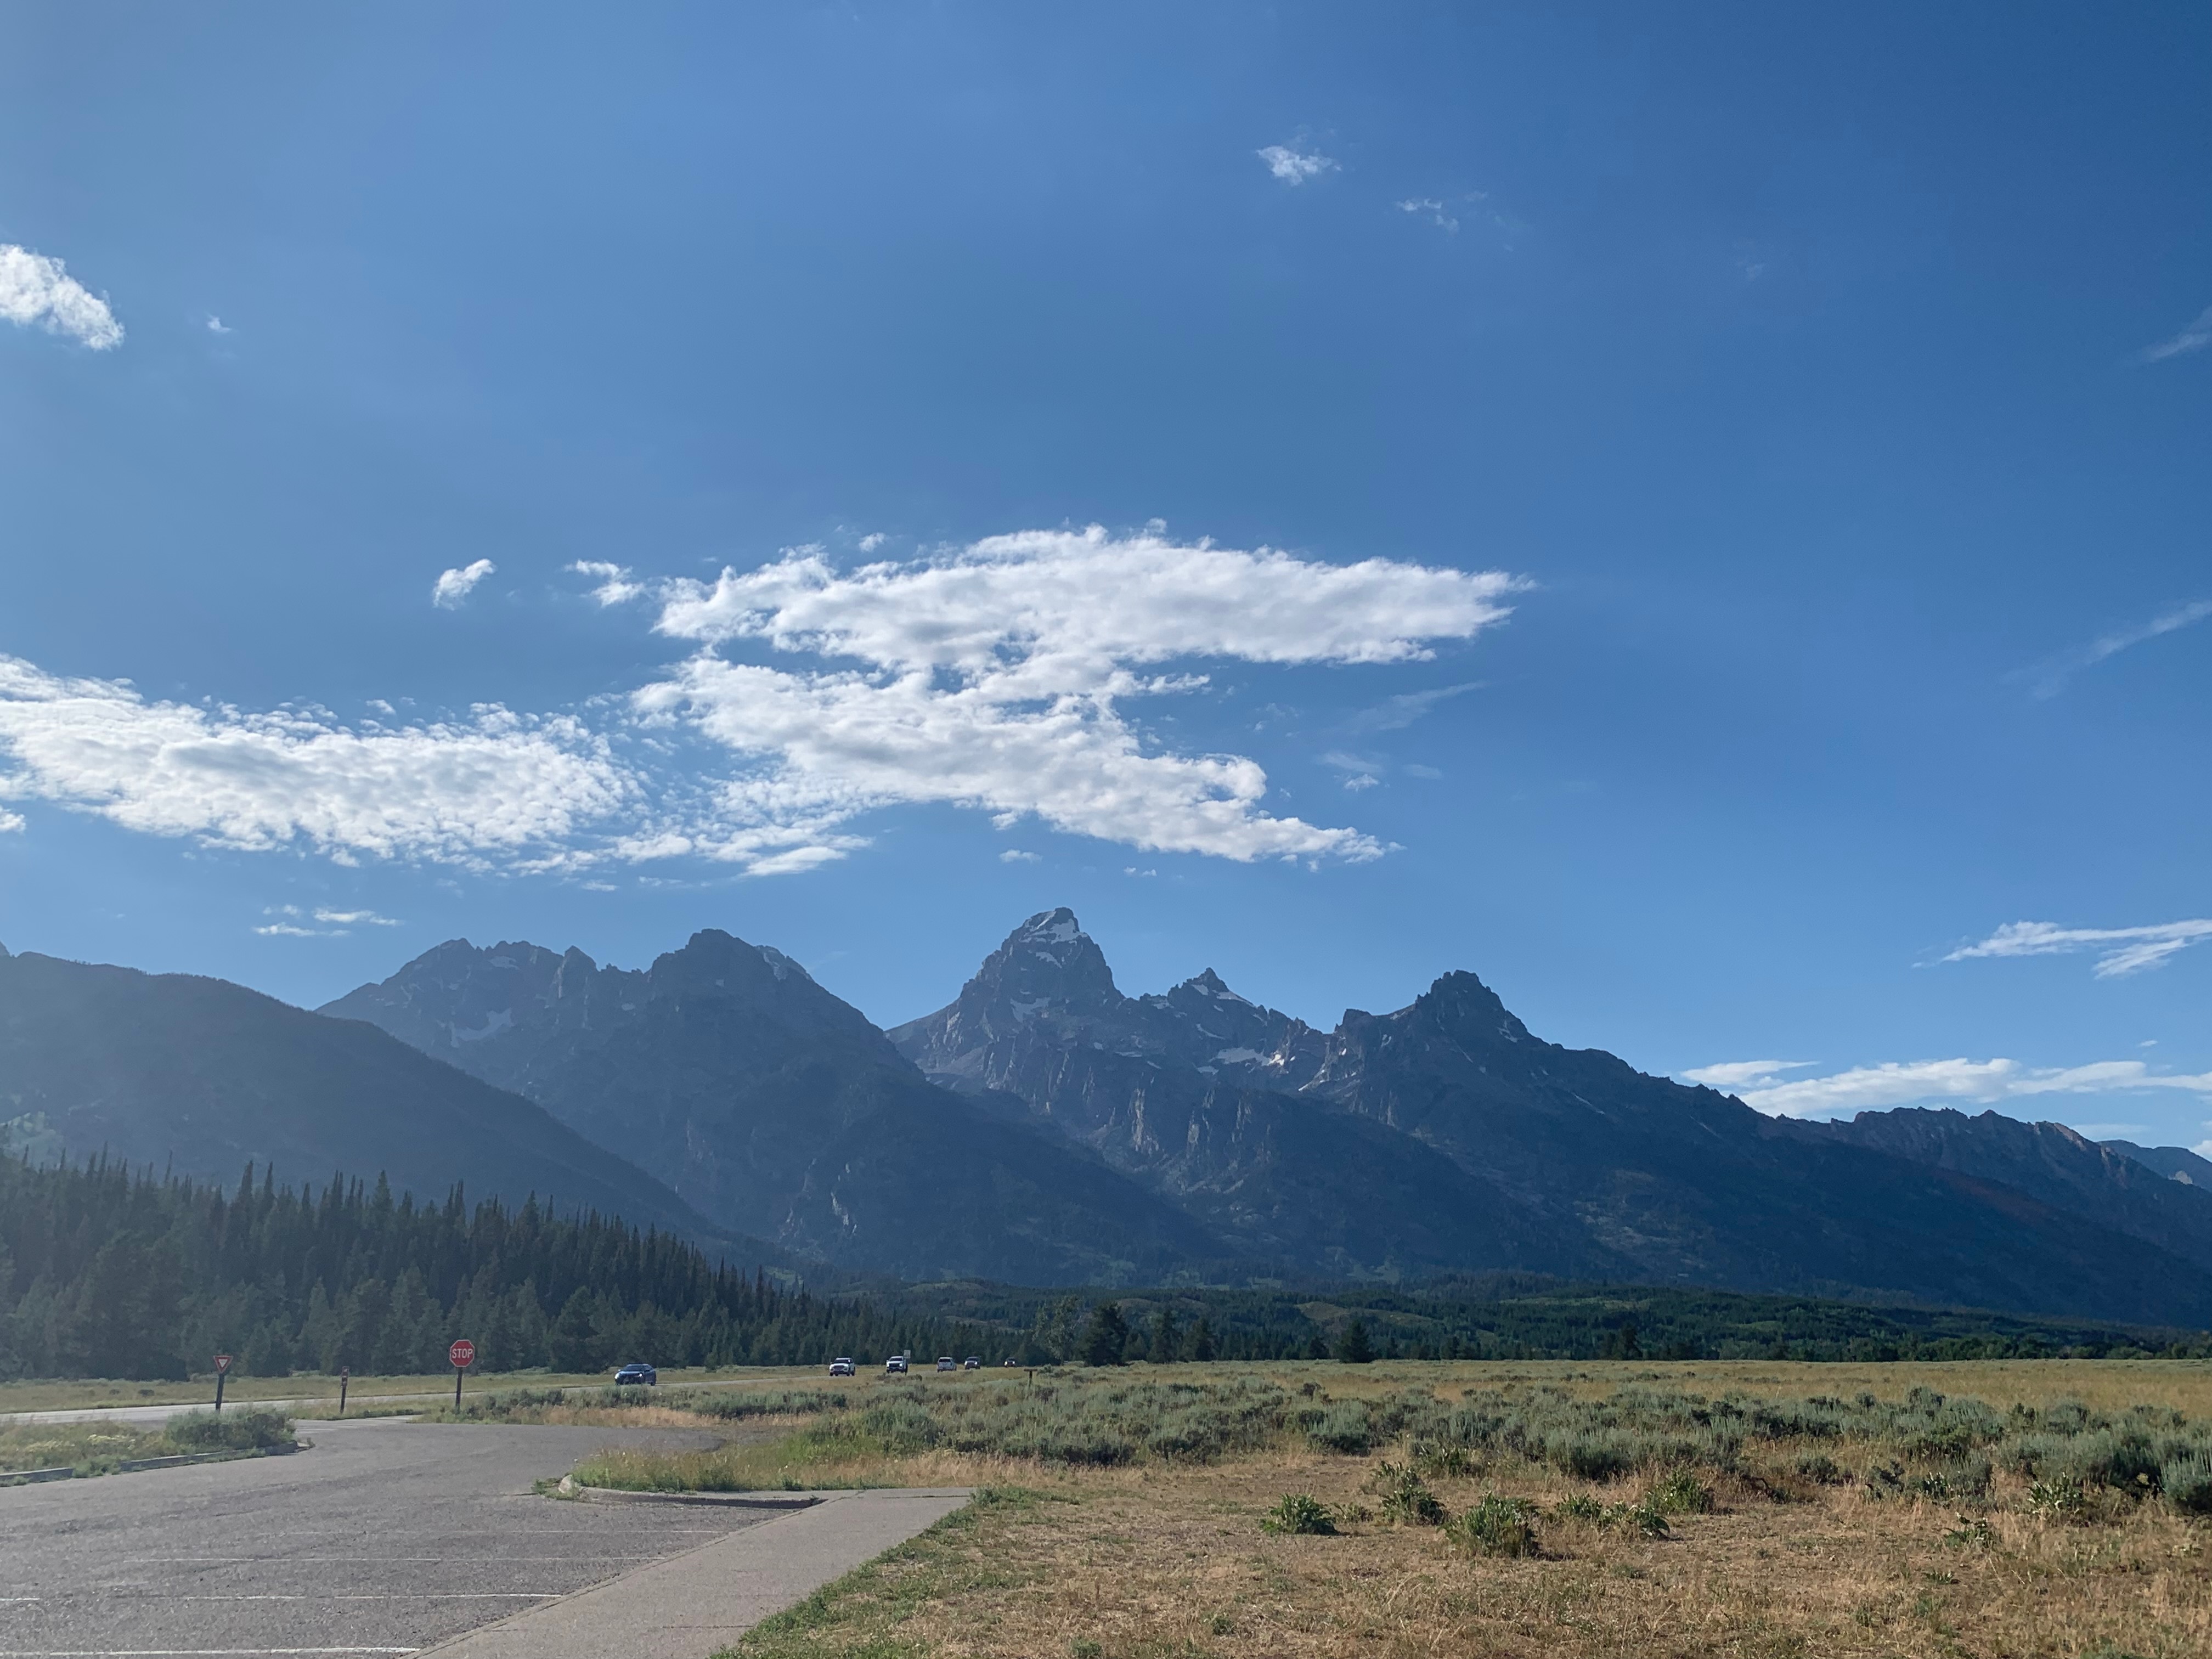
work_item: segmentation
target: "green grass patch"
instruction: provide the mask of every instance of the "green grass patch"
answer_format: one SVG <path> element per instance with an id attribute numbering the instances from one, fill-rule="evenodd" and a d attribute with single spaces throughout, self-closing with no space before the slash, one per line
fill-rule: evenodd
<path id="1" fill-rule="evenodd" d="M 143 1428 L 115 1420 L 91 1419 L 63 1423 L 10 1425 L 0 1428 L 0 1478 L 15 1472 L 68 1466 L 82 1477 L 112 1473 L 125 1462 L 198 1453 L 261 1450 L 292 1441 L 293 1422 L 279 1413 L 264 1409 L 234 1409 L 218 1415 L 211 1411 L 181 1413 L 160 1429 Z"/>
<path id="2" fill-rule="evenodd" d="M 1024 1582 L 1022 1576 L 1001 1565 L 1006 1552 L 982 1559 L 974 1534 L 986 1522 L 1006 1520 L 1019 1525 L 1035 1521 L 1042 1504 L 1067 1501 L 1024 1488 L 988 1488 L 978 1491 L 968 1505 L 939 1521 L 921 1534 L 825 1586 L 792 1607 L 763 1621 L 713 1659 L 907 1659 L 927 1650 L 920 1643 L 902 1638 L 900 1630 L 922 1606 Z"/>

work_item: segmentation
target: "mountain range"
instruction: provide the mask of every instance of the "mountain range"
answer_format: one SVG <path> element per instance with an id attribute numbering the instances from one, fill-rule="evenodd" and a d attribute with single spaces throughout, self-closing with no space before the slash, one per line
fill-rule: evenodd
<path id="1" fill-rule="evenodd" d="M 1209 969 L 1160 994 L 1124 995 L 1097 945 L 1065 908 L 1024 921 L 939 1012 L 884 1032 L 779 951 L 711 929 L 635 971 L 526 943 L 447 943 L 310 1015 L 221 983 L 21 957 L 0 961 L 0 1118 L 52 1125 L 72 1153 L 95 1147 L 222 1174 L 254 1154 L 294 1170 L 391 1169 L 394 1182 L 434 1196 L 471 1160 L 472 1189 L 531 1188 L 708 1236 L 757 1240 L 763 1257 L 927 1280 L 973 1276 L 1026 1284 L 1392 1282 L 1485 1268 L 2212 1326 L 2212 1166 L 2184 1152 L 2090 1142 L 2060 1126 L 1948 1112 L 1863 1113 L 1849 1124 L 1774 1121 L 1725 1095 L 1640 1073 L 1612 1054 L 1543 1042 L 1473 973 L 1447 973 L 1405 1009 L 1346 1014 L 1326 1032 L 1239 996 Z M 106 1054 L 125 1025 L 139 1062 L 118 1095 Z M 310 1062 L 343 1051 L 356 1075 L 341 1079 Z M 187 1011 L 212 1000 L 233 1012 L 220 1030 Z"/>
<path id="2" fill-rule="evenodd" d="M 474 1197 L 529 1198 L 735 1246 L 739 1243 L 641 1170 L 562 1124 L 533 1103 L 442 1064 L 365 1024 L 323 1018 L 223 980 L 71 962 L 0 948 L 0 1143 L 81 1158 L 99 1155 L 189 1176 L 234 1178 L 249 1164 L 282 1168 L 293 1181 L 386 1176 L 395 1188 L 441 1201 L 458 1182 Z M 757 1243 L 742 1254 L 767 1262 L 781 1254 Z"/>

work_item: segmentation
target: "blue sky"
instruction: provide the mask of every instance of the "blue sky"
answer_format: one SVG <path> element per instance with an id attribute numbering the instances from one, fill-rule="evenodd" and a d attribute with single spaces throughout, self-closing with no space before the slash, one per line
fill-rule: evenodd
<path id="1" fill-rule="evenodd" d="M 1804 1112 L 1940 1098 L 2194 1144 L 2212 1127 L 2212 686 L 2211 23 L 2198 7 L 1865 6 L 1814 18 L 1765 7 L 1123 7 L 1084 19 L 1009 6 L 361 8 L 71 4 L 21 8 L 0 79 L 0 938 L 15 949 L 218 974 L 312 1004 L 449 937 L 525 938 L 634 965 L 707 925 L 781 946 L 886 1024 L 933 1008 L 1023 915 L 1072 903 L 1133 992 L 1214 967 L 1245 994 L 1316 1021 L 1402 1005 L 1445 969 L 1477 970 L 1540 1033 Z"/>

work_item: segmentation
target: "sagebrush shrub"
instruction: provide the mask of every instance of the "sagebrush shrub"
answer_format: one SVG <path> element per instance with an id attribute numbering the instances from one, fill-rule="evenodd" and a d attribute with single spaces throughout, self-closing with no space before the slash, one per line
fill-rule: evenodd
<path id="1" fill-rule="evenodd" d="M 2160 1473 L 2160 1487 L 2168 1504 L 2185 1514 L 2212 1515 L 2212 1452 L 2197 1450 L 2164 1463 Z"/>

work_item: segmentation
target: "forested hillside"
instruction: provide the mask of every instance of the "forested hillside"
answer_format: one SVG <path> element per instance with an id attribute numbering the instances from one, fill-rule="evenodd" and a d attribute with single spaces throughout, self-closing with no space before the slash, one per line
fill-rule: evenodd
<path id="1" fill-rule="evenodd" d="M 559 1217 L 530 1200 L 514 1210 L 493 1199 L 469 1206 L 458 1187 L 442 1205 L 420 1206 L 385 1182 L 335 1181 L 319 1192 L 280 1187 L 248 1168 L 235 1193 L 179 1178 L 159 1179 L 97 1158 L 82 1165 L 42 1168 L 0 1161 L 0 1377 L 77 1376 L 158 1378 L 208 1370 L 215 1352 L 231 1352 L 245 1373 L 270 1376 L 301 1370 L 402 1372 L 440 1370 L 453 1338 L 474 1340 L 480 1369 L 595 1370 L 635 1356 L 663 1364 L 817 1363 L 839 1352 L 876 1355 L 959 1339 L 950 1322 L 907 1319 L 861 1298 L 823 1298 L 714 1263 L 689 1243 L 593 1214 Z"/>

